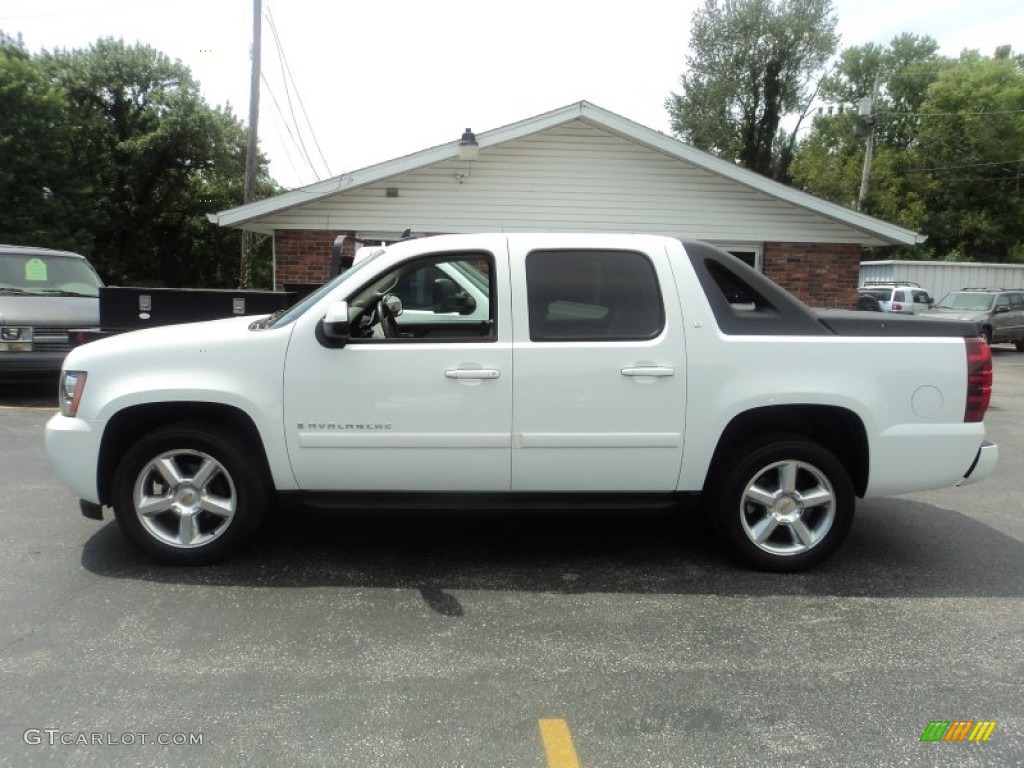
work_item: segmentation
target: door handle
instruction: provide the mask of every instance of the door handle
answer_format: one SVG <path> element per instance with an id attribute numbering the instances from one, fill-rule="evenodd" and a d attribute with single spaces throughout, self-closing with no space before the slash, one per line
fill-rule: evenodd
<path id="1" fill-rule="evenodd" d="M 641 366 L 639 367 L 629 367 L 621 369 L 621 374 L 625 376 L 636 377 L 666 377 L 673 376 L 675 372 L 673 367 L 657 366 Z"/>
<path id="2" fill-rule="evenodd" d="M 496 379 L 500 377 L 500 371 L 496 369 L 451 369 L 444 372 L 445 377 L 452 379 Z"/>

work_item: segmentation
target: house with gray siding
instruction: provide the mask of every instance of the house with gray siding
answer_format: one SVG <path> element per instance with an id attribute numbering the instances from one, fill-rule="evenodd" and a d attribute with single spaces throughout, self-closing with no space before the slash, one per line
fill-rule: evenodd
<path id="1" fill-rule="evenodd" d="M 332 243 L 341 234 L 364 242 L 394 241 L 408 228 L 417 234 L 560 231 L 645 233 L 708 241 L 734 253 L 815 307 L 854 307 L 861 251 L 864 247 L 921 243 L 922 235 L 811 196 L 696 149 L 676 139 L 583 101 L 476 135 L 479 148 L 476 160 L 461 159 L 459 139 L 210 216 L 213 223 L 273 235 L 276 289 L 293 284 L 322 284 L 329 276 Z"/>

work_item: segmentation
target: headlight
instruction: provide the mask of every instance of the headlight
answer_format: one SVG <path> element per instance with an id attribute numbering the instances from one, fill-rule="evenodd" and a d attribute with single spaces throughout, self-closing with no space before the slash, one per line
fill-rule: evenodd
<path id="1" fill-rule="evenodd" d="M 0 352 L 31 352 L 33 348 L 32 342 L 33 336 L 31 327 L 0 326 Z"/>
<path id="2" fill-rule="evenodd" d="M 61 414 L 67 417 L 76 417 L 82 394 L 86 383 L 87 373 L 83 371 L 62 371 L 59 390 L 59 397 Z"/>

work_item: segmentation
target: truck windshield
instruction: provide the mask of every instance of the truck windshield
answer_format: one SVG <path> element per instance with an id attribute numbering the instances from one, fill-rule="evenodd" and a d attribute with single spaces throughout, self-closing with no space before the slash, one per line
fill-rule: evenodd
<path id="1" fill-rule="evenodd" d="M 381 255 L 387 251 L 381 248 L 362 260 L 358 262 L 346 271 L 332 279 L 308 295 L 284 313 L 276 317 L 272 316 L 265 321 L 265 327 L 279 328 L 292 322 L 300 316 L 310 307 L 316 303 L 324 296 L 332 290 L 343 280 L 363 269 L 367 265 L 375 261 Z"/>
<path id="2" fill-rule="evenodd" d="M 0 292 L 10 295 L 98 297 L 102 282 L 84 259 L 48 254 L 10 254 L 0 253 Z"/>
<path id="3" fill-rule="evenodd" d="M 991 309 L 993 301 L 993 296 L 988 294 L 978 293 L 949 293 L 942 300 L 938 302 L 936 306 L 940 308 L 970 311 L 987 311 Z"/>

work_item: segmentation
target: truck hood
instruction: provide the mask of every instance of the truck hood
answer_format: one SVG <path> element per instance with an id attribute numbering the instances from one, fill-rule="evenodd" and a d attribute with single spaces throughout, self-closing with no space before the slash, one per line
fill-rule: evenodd
<path id="1" fill-rule="evenodd" d="M 132 357 L 141 362 L 156 355 L 161 358 L 179 351 L 189 351 L 216 350 L 219 344 L 235 348 L 245 345 L 246 340 L 263 332 L 249 330 L 249 324 L 263 316 L 248 316 L 201 322 L 163 326 L 124 333 L 94 341 L 71 350 L 65 361 L 65 369 L 88 369 L 93 361 L 101 359 Z"/>
<path id="2" fill-rule="evenodd" d="M 85 344 L 72 350 L 65 359 L 63 369 L 85 371 L 88 375 L 88 383 L 80 402 L 79 417 L 87 421 L 105 420 L 121 409 L 147 403 L 166 401 L 223 403 L 250 413 L 256 421 L 268 418 L 280 427 L 280 418 L 272 416 L 281 409 L 284 361 L 294 325 L 279 329 L 251 330 L 249 326 L 258 315 L 153 328 L 125 333 Z"/>
<path id="3" fill-rule="evenodd" d="M 981 311 L 934 307 L 922 313 L 917 314 L 920 318 L 931 320 L 957 320 L 971 322 L 977 322 L 984 319 L 988 312 L 983 310 Z"/>
<path id="4" fill-rule="evenodd" d="M 93 327 L 99 324 L 99 303 L 98 298 L 32 295 L 12 295 L 2 294 L 0 298 L 0 325 L 49 326 L 72 327 Z"/>

